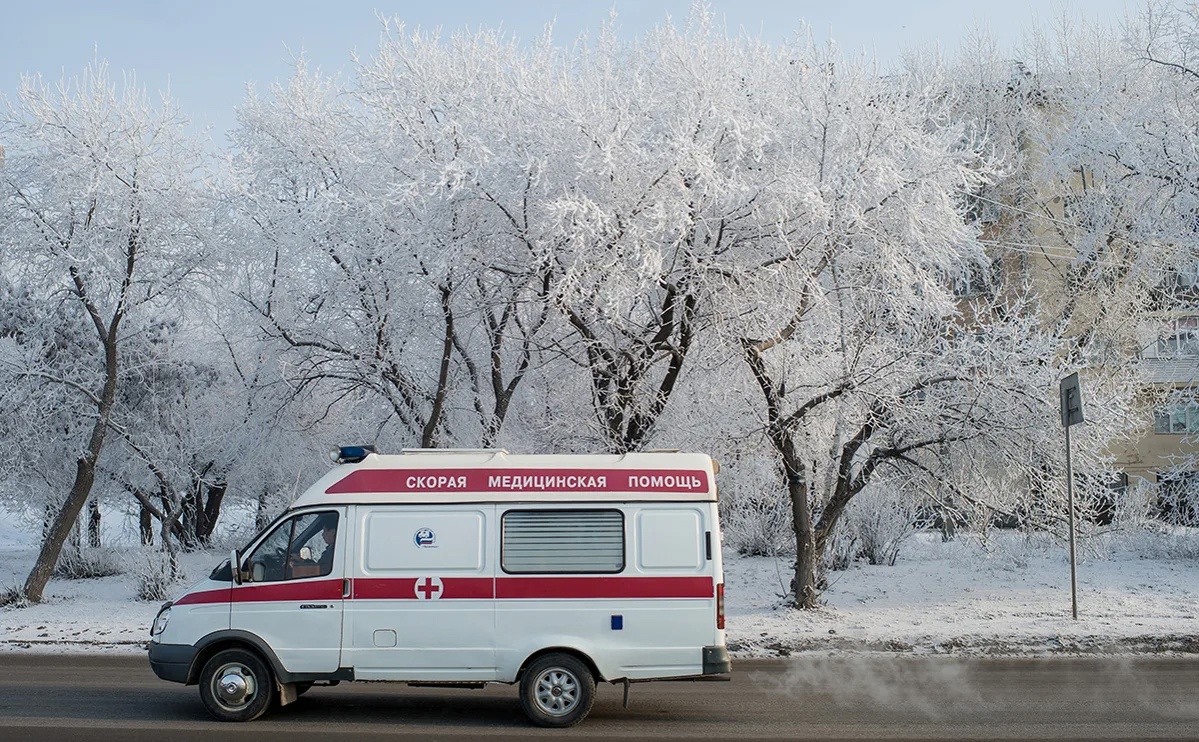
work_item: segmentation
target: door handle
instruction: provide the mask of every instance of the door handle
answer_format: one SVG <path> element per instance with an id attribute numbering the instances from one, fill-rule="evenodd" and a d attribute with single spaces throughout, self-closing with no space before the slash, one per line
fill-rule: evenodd
<path id="1" fill-rule="evenodd" d="M 352 584 L 351 580 L 348 578 L 343 579 L 343 583 L 342 598 L 348 598 L 351 596 Z"/>

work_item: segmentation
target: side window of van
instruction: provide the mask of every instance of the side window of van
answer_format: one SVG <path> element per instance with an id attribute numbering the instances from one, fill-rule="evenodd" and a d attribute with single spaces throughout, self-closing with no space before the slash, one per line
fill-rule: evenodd
<path id="1" fill-rule="evenodd" d="M 338 526 L 338 514 L 334 512 L 316 512 L 302 514 L 281 522 L 259 545 L 246 561 L 252 582 L 269 582 L 325 576 L 331 573 Z"/>
<path id="2" fill-rule="evenodd" d="M 623 513 L 618 510 L 561 510 L 530 509 L 506 511 L 502 517 L 501 566 L 505 572 L 515 574 L 566 574 L 593 573 L 612 574 L 621 572 L 625 565 L 625 538 Z"/>

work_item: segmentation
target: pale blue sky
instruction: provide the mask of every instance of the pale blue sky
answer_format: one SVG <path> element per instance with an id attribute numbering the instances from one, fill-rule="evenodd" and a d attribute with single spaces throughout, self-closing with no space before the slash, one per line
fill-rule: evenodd
<path id="1" fill-rule="evenodd" d="M 301 53 L 327 73 L 348 69 L 352 49 L 368 55 L 376 46 L 380 27 L 375 12 L 402 19 L 408 26 L 449 30 L 501 26 L 525 41 L 540 35 L 546 24 L 555 20 L 555 38 L 565 45 L 584 31 L 594 31 L 615 6 L 621 31 L 630 39 L 670 16 L 681 23 L 691 8 L 691 0 L 268 0 L 23 0 L 3 3 L 0 13 L 0 95 L 11 96 L 22 73 L 39 73 L 53 81 L 79 72 L 96 54 L 109 61 L 114 71 L 135 71 L 139 81 L 153 91 L 167 87 L 197 125 L 211 124 L 214 138 L 223 142 L 223 132 L 233 125 L 233 108 L 243 99 L 246 82 L 254 81 L 262 90 L 270 82 L 288 77 L 291 55 Z M 1046 24 L 1057 10 L 1116 23 L 1123 13 L 1127 0 L 1075 0 L 1066 6 L 1036 0 L 713 0 L 708 4 L 732 33 L 742 29 L 774 43 L 792 35 L 807 20 L 820 40 L 832 35 L 845 50 L 873 49 L 883 61 L 894 60 L 903 48 L 934 42 L 952 52 L 968 30 L 982 24 L 1007 48 L 1033 23 Z"/>

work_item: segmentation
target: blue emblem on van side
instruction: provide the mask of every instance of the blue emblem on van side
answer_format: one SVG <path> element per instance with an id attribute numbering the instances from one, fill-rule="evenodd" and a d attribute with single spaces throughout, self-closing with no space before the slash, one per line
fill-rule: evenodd
<path id="1" fill-rule="evenodd" d="M 422 528 L 415 532 L 414 541 L 418 547 L 430 547 L 434 545 L 435 541 L 435 534 L 430 528 Z"/>

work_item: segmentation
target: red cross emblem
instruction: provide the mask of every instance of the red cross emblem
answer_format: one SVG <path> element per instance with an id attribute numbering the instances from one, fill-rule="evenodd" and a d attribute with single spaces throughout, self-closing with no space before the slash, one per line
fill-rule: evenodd
<path id="1" fill-rule="evenodd" d="M 439 578 L 433 577 L 425 577 L 416 581 L 415 588 L 415 593 L 418 600 L 435 600 L 441 597 L 443 590 L 443 583 Z"/>

